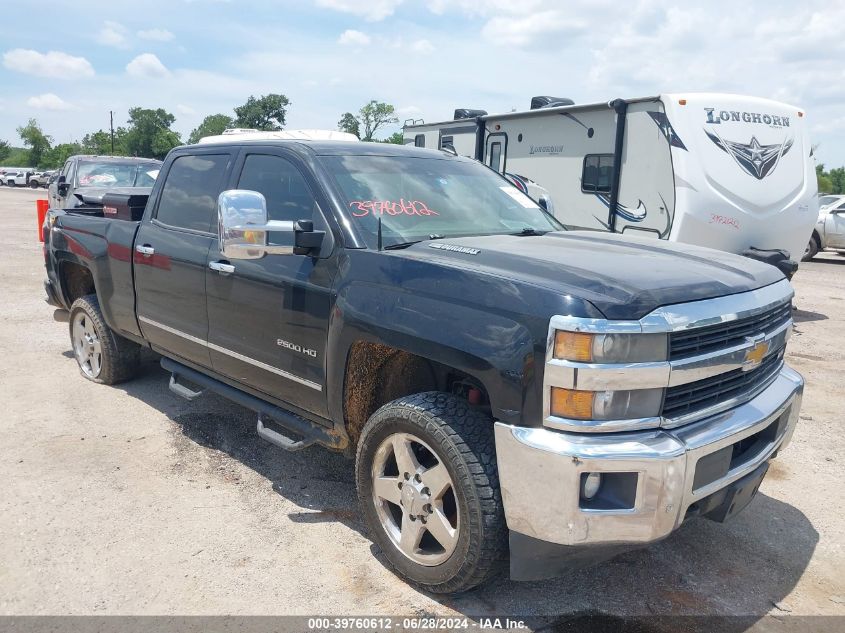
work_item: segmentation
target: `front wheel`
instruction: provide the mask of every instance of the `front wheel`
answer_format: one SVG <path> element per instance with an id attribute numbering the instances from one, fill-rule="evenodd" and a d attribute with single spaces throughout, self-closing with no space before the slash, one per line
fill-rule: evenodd
<path id="1" fill-rule="evenodd" d="M 93 382 L 109 385 L 124 381 L 134 376 L 140 363 L 140 346 L 114 333 L 106 324 L 99 306 L 97 296 L 92 294 L 76 299 L 71 306 L 69 319 L 71 340 L 75 357 L 82 375 Z"/>
<path id="2" fill-rule="evenodd" d="M 454 593 L 468 590 L 482 583 L 496 572 L 506 550 L 506 530 L 497 474 L 492 419 L 473 408 L 465 401 L 445 393 L 429 392 L 398 399 L 380 408 L 365 425 L 358 445 L 356 463 L 356 482 L 359 499 L 367 525 L 374 540 L 399 575 L 433 593 Z"/>
<path id="3" fill-rule="evenodd" d="M 31 189 L 36 189 L 39 187 L 39 183 L 36 181 L 30 181 L 29 185 Z"/>
<path id="4" fill-rule="evenodd" d="M 810 238 L 807 246 L 801 260 L 805 262 L 811 260 L 818 254 L 819 250 L 819 246 L 818 239 L 814 233 Z"/>

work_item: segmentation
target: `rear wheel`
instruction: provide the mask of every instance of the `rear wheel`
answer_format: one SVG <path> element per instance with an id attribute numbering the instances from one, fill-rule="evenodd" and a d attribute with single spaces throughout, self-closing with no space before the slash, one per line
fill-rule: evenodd
<path id="1" fill-rule="evenodd" d="M 818 254 L 819 250 L 819 245 L 817 236 L 814 233 L 810 238 L 801 261 L 810 261 Z"/>
<path id="2" fill-rule="evenodd" d="M 359 499 L 370 533 L 398 575 L 433 593 L 453 593 L 468 590 L 482 583 L 497 571 L 506 550 L 506 532 L 496 467 L 492 420 L 459 398 L 439 392 L 430 392 L 399 399 L 380 408 L 365 425 L 358 446 L 356 464 L 356 481 Z"/>
<path id="3" fill-rule="evenodd" d="M 70 326 L 70 335 L 74 354 L 82 374 L 86 379 L 103 384 L 113 384 L 127 380 L 136 374 L 140 360 L 140 346 L 114 333 L 106 324 L 103 318 L 96 295 L 91 294 L 77 299 L 71 306 L 69 322 Z"/>

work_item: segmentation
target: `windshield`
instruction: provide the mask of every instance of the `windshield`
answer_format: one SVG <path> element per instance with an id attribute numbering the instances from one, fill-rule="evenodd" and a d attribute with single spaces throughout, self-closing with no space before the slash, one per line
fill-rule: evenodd
<path id="1" fill-rule="evenodd" d="M 156 163 L 128 163 L 83 161 L 79 163 L 77 178 L 78 185 L 82 187 L 130 187 L 134 186 L 149 187 L 153 185 L 160 166 Z"/>
<path id="2" fill-rule="evenodd" d="M 827 195 L 819 197 L 819 206 L 822 207 L 835 203 L 839 200 L 840 196 L 834 195 Z"/>
<path id="3" fill-rule="evenodd" d="M 322 156 L 323 163 L 339 184 L 350 219 L 359 227 L 374 246 L 380 217 L 382 224 L 384 246 L 438 237 L 542 232 L 562 230 L 563 226 L 520 191 L 493 171 L 478 163 L 457 160 L 388 156 Z"/>

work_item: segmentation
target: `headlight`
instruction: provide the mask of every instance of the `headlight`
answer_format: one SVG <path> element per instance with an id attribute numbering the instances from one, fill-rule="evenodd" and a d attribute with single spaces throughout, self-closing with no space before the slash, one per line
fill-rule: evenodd
<path id="1" fill-rule="evenodd" d="M 613 333 L 603 334 L 592 334 L 559 330 L 555 332 L 554 351 L 554 359 L 591 363 L 629 363 L 666 361 L 668 352 L 668 339 L 666 334 L 617 334 Z"/>
<path id="2" fill-rule="evenodd" d="M 552 416 L 570 419 L 585 420 L 618 420 L 656 417 L 660 415 L 664 392 L 663 388 L 649 389 L 608 391 L 586 391 L 552 387 L 550 412 Z"/>

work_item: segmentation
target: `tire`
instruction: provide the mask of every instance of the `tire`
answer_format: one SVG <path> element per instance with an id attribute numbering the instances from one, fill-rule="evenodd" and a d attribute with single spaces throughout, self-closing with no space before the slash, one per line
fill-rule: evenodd
<path id="1" fill-rule="evenodd" d="M 73 351 L 82 375 L 87 379 L 95 383 L 111 385 L 130 379 L 136 375 L 140 362 L 140 346 L 114 333 L 105 323 L 96 295 L 92 294 L 75 299 L 70 310 L 69 329 Z"/>
<path id="2" fill-rule="evenodd" d="M 465 400 L 440 392 L 426 392 L 398 399 L 381 407 L 368 421 L 362 431 L 356 453 L 356 487 L 364 517 L 374 541 L 381 549 L 395 573 L 430 593 L 457 593 L 471 589 L 483 583 L 499 571 L 507 550 L 507 532 L 498 480 L 492 418 L 471 407 Z M 405 545 L 406 555 L 400 547 L 406 528 L 409 536 Z M 397 450 L 406 457 L 397 459 Z M 409 462 L 406 447 L 411 447 Z"/>
<path id="3" fill-rule="evenodd" d="M 30 181 L 29 185 L 31 189 L 36 189 L 39 187 L 39 183 L 36 181 Z"/>
<path id="4" fill-rule="evenodd" d="M 814 233 L 810 238 L 804 254 L 801 259 L 802 262 L 810 261 L 818 254 L 819 250 L 819 245 L 817 236 Z"/>

